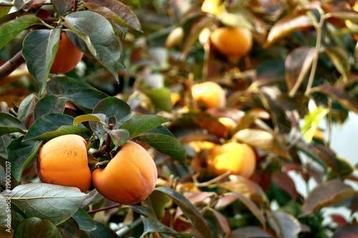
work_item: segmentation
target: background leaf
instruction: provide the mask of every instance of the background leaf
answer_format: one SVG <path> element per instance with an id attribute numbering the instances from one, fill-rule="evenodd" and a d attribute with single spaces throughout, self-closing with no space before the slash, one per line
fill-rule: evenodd
<path id="1" fill-rule="evenodd" d="M 0 112 L 0 135 L 2 135 L 14 132 L 22 132 L 26 129 L 22 123 L 17 119 L 9 114 Z"/>
<path id="2" fill-rule="evenodd" d="M 19 224 L 15 232 L 14 237 L 15 238 L 28 238 L 32 237 L 43 238 L 62 238 L 62 236 L 60 232 L 56 226 L 51 222 L 48 220 L 42 220 L 39 218 L 35 217 L 31 217 L 24 220 Z"/>

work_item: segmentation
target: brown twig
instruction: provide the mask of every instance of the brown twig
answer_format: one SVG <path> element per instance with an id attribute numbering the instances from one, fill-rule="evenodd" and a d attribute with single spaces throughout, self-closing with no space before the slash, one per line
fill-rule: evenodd
<path id="1" fill-rule="evenodd" d="M 88 210 L 88 214 L 91 214 L 107 210 L 115 208 L 121 205 L 121 204 L 116 203 L 105 207 L 100 208 L 89 211 Z"/>
<path id="2" fill-rule="evenodd" d="M 0 67 L 0 79 L 2 79 L 9 75 L 10 74 L 23 63 L 25 62 L 21 51 L 18 52 L 18 53 L 9 60 L 2 65 Z"/>

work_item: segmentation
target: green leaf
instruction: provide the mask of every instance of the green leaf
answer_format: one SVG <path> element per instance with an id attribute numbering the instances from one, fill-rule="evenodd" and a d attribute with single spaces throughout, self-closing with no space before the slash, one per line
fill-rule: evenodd
<path id="1" fill-rule="evenodd" d="M 118 129 L 114 130 L 109 130 L 108 132 L 111 138 L 113 143 L 116 147 L 121 146 L 126 143 L 129 138 L 129 132 L 127 130 L 123 129 Z"/>
<path id="2" fill-rule="evenodd" d="M 147 132 L 137 137 L 136 138 L 148 144 L 153 147 L 157 150 L 172 157 L 174 159 L 183 161 L 186 157 L 186 153 L 184 148 L 180 142 L 170 133 L 170 131 L 163 127 L 158 128 L 160 129 L 155 129 Z"/>
<path id="3" fill-rule="evenodd" d="M 8 135 L 4 135 L 0 136 L 0 158 L 2 158 L 6 159 L 8 156 L 7 147 L 11 142 L 12 138 Z"/>
<path id="4" fill-rule="evenodd" d="M 116 79 L 118 71 L 122 68 L 121 58 L 122 52 L 122 48 L 120 43 L 116 36 L 112 26 L 110 22 L 106 18 L 102 16 L 97 13 L 89 11 L 80 11 L 69 14 L 65 18 L 65 26 L 72 30 L 74 32 L 82 39 L 87 43 L 87 47 L 90 48 L 92 44 L 96 52 L 94 56 L 105 68 L 111 72 Z M 88 40 L 83 38 L 88 35 L 91 45 L 88 46 Z"/>
<path id="5" fill-rule="evenodd" d="M 130 134 L 130 137 L 133 138 L 138 136 L 143 133 L 160 126 L 165 122 L 168 121 L 164 118 L 159 116 L 153 115 L 134 115 L 134 116 L 129 119 L 129 120 L 125 121 L 121 128 L 128 130 Z"/>
<path id="6" fill-rule="evenodd" d="M 11 8 L 11 6 L 0 6 L 0 17 L 2 17 L 8 14 L 8 13 Z"/>
<path id="7" fill-rule="evenodd" d="M 322 119 L 328 114 L 329 110 L 325 108 L 321 107 L 317 107 L 314 111 L 312 111 L 307 115 L 304 118 L 304 123 L 300 133 L 302 133 L 305 140 L 309 143 L 311 142 L 317 130 Z"/>
<path id="8" fill-rule="evenodd" d="M 95 229 L 92 231 L 86 232 L 90 238 L 118 238 L 118 235 L 112 230 L 107 226 L 103 224 L 98 222 L 94 222 L 95 224 Z"/>
<path id="9" fill-rule="evenodd" d="M 96 89 L 85 82 L 67 77 L 56 77 L 49 81 L 48 85 L 48 94 L 55 95 L 59 97 L 63 97 L 72 102 L 76 105 L 80 107 L 87 108 L 93 108 L 99 101 L 107 96 L 107 95 Z"/>
<path id="10" fill-rule="evenodd" d="M 112 20 L 117 23 L 124 26 L 128 26 L 138 31 L 141 31 L 141 25 L 137 17 L 133 11 L 126 5 L 116 0 L 84 0 L 84 4 L 88 9 L 96 12 L 102 15 L 107 18 L 107 19 Z"/>
<path id="11" fill-rule="evenodd" d="M 98 113 L 105 114 L 108 120 L 112 119 L 111 118 L 115 119 L 116 124 L 116 128 L 117 128 L 121 125 L 119 123 L 124 120 L 125 120 L 127 116 L 131 113 L 131 109 L 127 103 L 115 97 L 107 97 L 97 103 L 93 110 L 93 113 Z"/>
<path id="12" fill-rule="evenodd" d="M 58 49 L 60 37 L 61 30 L 57 28 L 56 29 L 50 30 L 40 29 L 42 30 L 35 30 L 29 33 L 25 38 L 23 42 L 23 55 L 25 59 L 28 69 L 34 78 L 40 93 L 43 93 L 46 87 L 46 84 L 50 70 L 55 58 Z"/>
<path id="13" fill-rule="evenodd" d="M 63 114 L 46 114 L 35 121 L 33 125 L 29 128 L 28 133 L 24 136 L 24 141 L 29 140 L 47 140 L 61 135 L 83 133 L 87 131 L 86 127 L 80 126 L 73 126 L 73 117 Z"/>
<path id="14" fill-rule="evenodd" d="M 57 225 L 65 221 L 75 214 L 76 212 L 81 206 L 87 195 L 81 192 L 78 188 L 42 183 L 30 183 L 16 186 L 12 191 L 5 193 L 3 191 L 2 195 L 10 199 L 14 205 L 18 208 L 28 217 L 34 216 L 37 217 L 50 220 Z"/>
<path id="15" fill-rule="evenodd" d="M 23 137 L 19 137 L 11 142 L 7 149 L 8 149 L 8 159 L 11 163 L 11 169 L 12 175 L 15 179 L 15 180 L 19 182 L 21 180 L 21 176 L 24 169 L 28 167 L 33 161 L 35 159 L 41 143 L 37 141 L 31 141 L 23 142 Z"/>
<path id="16" fill-rule="evenodd" d="M 65 108 L 65 102 L 66 100 L 64 98 L 58 97 L 52 95 L 48 95 L 50 96 L 47 96 L 38 101 L 36 105 L 34 110 L 34 114 L 36 119 L 46 114 L 53 113 L 63 113 Z"/>
<path id="17" fill-rule="evenodd" d="M 1 38 L 0 45 L 0 49 L 4 47 L 5 46 L 20 33 L 24 30 L 28 28 L 33 25 L 40 23 L 39 19 L 34 15 L 24 15 L 4 23 L 0 26 L 0 40 Z"/>
<path id="18" fill-rule="evenodd" d="M 0 112 L 0 135 L 2 135 L 15 132 L 22 132 L 26 129 L 22 123 L 17 119 L 11 115 L 9 114 Z"/>
<path id="19" fill-rule="evenodd" d="M 59 15 L 63 16 L 69 11 L 72 9 L 74 2 L 74 0 L 51 0 L 51 2 L 53 5 L 57 13 L 59 13 Z"/>
<path id="20" fill-rule="evenodd" d="M 35 94 L 30 94 L 21 102 L 18 109 L 17 118 L 23 122 L 24 124 L 28 119 L 31 115 L 32 115 L 37 102 L 37 98 L 36 98 Z"/>
<path id="21" fill-rule="evenodd" d="M 214 237 L 209 226 L 203 217 L 194 205 L 187 200 L 182 194 L 175 192 L 175 191 L 165 187 L 159 187 L 154 190 L 154 193 L 158 192 L 163 193 L 170 197 L 173 201 L 176 204 L 180 207 L 183 212 L 190 220 L 193 226 L 193 229 L 201 236 L 199 237 L 208 238 Z"/>
<path id="22" fill-rule="evenodd" d="M 14 238 L 29 238 L 33 237 L 40 238 L 62 238 L 62 236 L 59 230 L 58 229 L 51 221 L 47 220 L 43 220 L 39 218 L 35 217 L 31 217 L 31 218 L 24 219 L 18 226 L 16 230 L 15 231 Z"/>
<path id="23" fill-rule="evenodd" d="M 170 111 L 171 111 L 172 107 L 171 100 L 171 94 L 169 89 L 167 88 L 155 88 L 157 89 L 148 90 L 146 93 L 146 95 L 150 98 L 152 102 L 159 110 Z"/>
<path id="24" fill-rule="evenodd" d="M 85 231 L 89 231 L 87 232 L 94 231 L 96 228 L 96 223 L 92 218 L 92 217 L 88 215 L 86 211 L 84 209 L 80 208 L 73 216 L 72 218 L 75 220 L 78 225 L 80 230 Z"/>

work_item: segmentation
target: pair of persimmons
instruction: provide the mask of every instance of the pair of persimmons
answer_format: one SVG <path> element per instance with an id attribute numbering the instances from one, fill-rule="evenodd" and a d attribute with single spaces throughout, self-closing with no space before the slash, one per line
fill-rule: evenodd
<path id="1" fill-rule="evenodd" d="M 52 139 L 43 145 L 38 155 L 38 168 L 41 181 L 54 184 L 76 187 L 85 192 L 89 190 L 91 183 L 105 197 L 113 201 L 125 204 L 133 204 L 144 201 L 154 189 L 157 179 L 157 169 L 152 157 L 143 147 L 129 140 L 108 163 L 105 168 L 96 168 L 91 172 L 88 163 L 86 141 L 79 135 L 64 135 Z M 256 162 L 256 156 L 254 151 L 249 145 L 231 142 L 213 148 L 208 159 L 208 171 L 215 175 L 219 175 L 228 171 L 234 174 L 250 177 L 255 170 Z M 211 41 L 218 51 L 230 57 L 239 57 L 245 54 L 251 49 L 252 39 L 250 31 L 240 28 L 233 28 L 223 27 L 214 31 L 211 36 Z M 65 73 L 73 69 L 81 59 L 83 54 L 68 38 L 65 33 L 62 33 L 57 54 L 51 70 L 52 73 Z M 194 100 L 207 108 L 215 108 L 222 107 L 226 104 L 225 91 L 218 85 L 212 81 L 193 85 L 192 92 Z"/>

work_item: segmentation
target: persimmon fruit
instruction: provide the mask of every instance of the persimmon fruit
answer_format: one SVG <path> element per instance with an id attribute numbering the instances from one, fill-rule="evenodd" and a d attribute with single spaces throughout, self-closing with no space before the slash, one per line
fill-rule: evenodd
<path id="1" fill-rule="evenodd" d="M 240 27 L 221 27 L 213 31 L 210 37 L 211 42 L 215 49 L 224 55 L 231 58 L 239 58 L 247 54 L 251 50 L 252 46 L 252 34 L 248 29 Z"/>
<path id="2" fill-rule="evenodd" d="M 81 60 L 83 56 L 83 52 L 73 44 L 64 32 L 62 32 L 60 38 L 58 50 L 56 54 L 55 58 L 50 71 L 51 73 L 58 74 L 66 73 L 70 71 L 75 68 L 75 67 Z"/>
<path id="3" fill-rule="evenodd" d="M 224 107 L 226 103 L 225 90 L 218 84 L 214 82 L 203 82 L 205 83 L 201 83 L 193 85 L 191 90 L 194 101 L 200 106 L 204 106 L 206 108 L 220 108 Z"/>
<path id="4" fill-rule="evenodd" d="M 108 163 L 105 168 L 98 168 L 93 171 L 92 176 L 93 184 L 97 191 L 110 200 L 123 204 L 136 204 L 146 199 L 151 194 L 155 187 L 157 179 L 157 169 L 153 159 L 149 153 L 140 145 L 132 141 L 128 141 L 113 158 Z"/>
<path id="5" fill-rule="evenodd" d="M 215 175 L 220 175 L 224 173 L 229 172 L 236 175 L 240 175 L 244 177 L 250 177 L 254 173 L 256 165 L 256 155 L 254 150 L 249 145 L 236 142 L 230 142 L 223 145 L 219 145 L 214 147 L 210 152 L 208 161 L 208 171 Z"/>
<path id="6" fill-rule="evenodd" d="M 77 187 L 83 192 L 87 191 L 89 189 L 91 182 L 91 173 L 88 164 L 88 160 L 86 142 L 84 138 L 80 136 L 72 134 L 68 134 L 51 139 L 41 147 L 38 158 L 38 163 L 39 175 L 42 182 L 66 186 Z"/>

